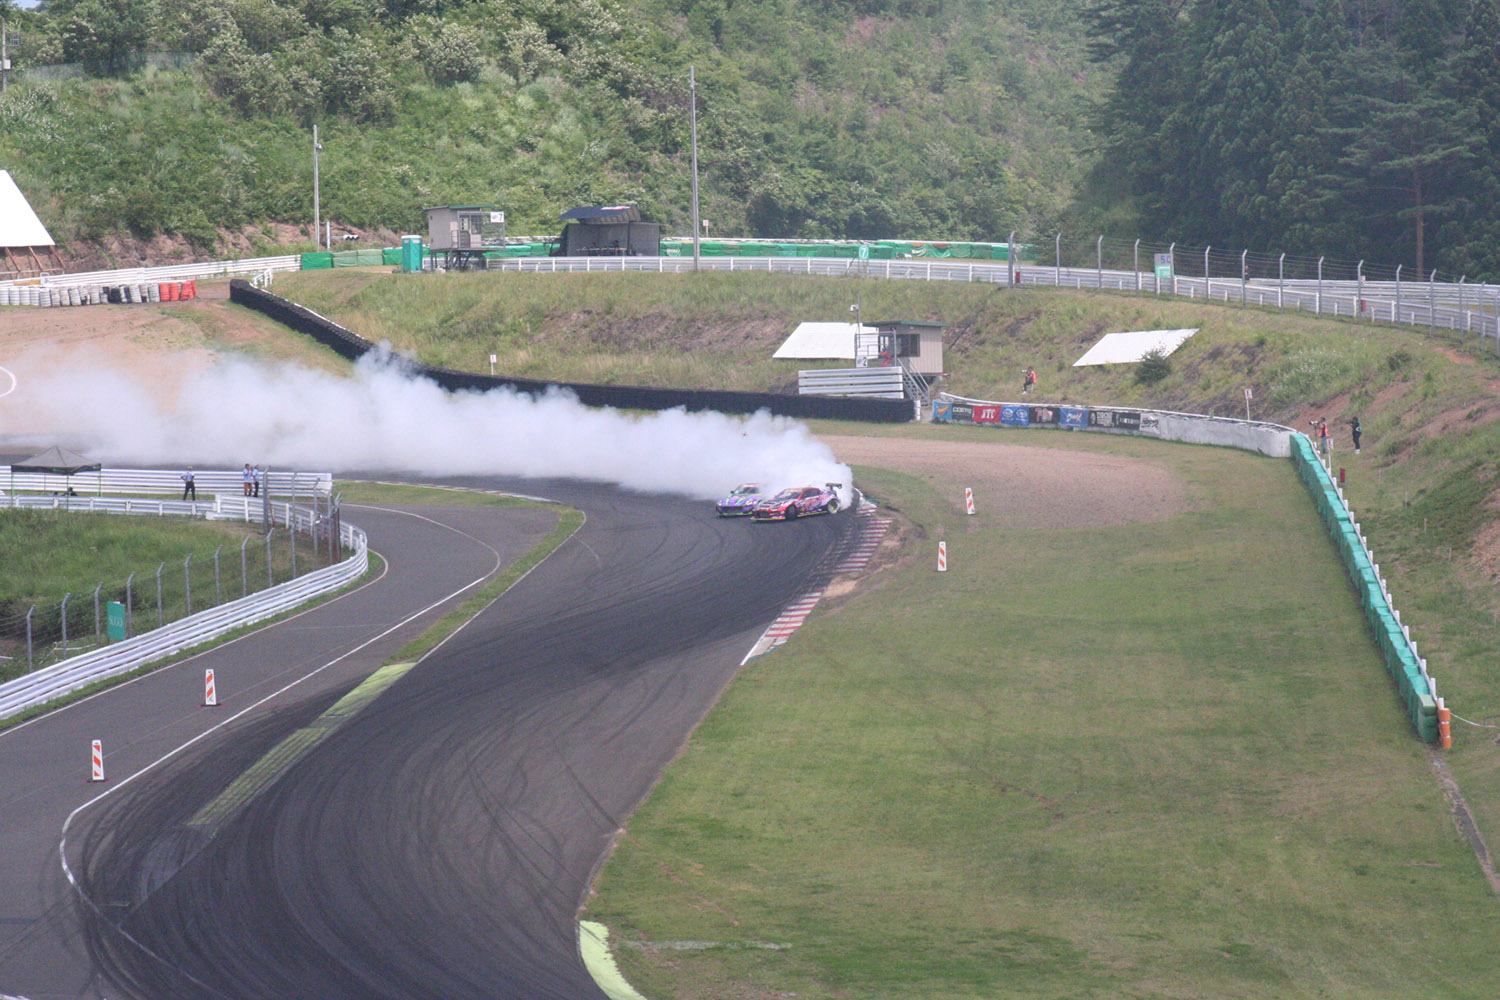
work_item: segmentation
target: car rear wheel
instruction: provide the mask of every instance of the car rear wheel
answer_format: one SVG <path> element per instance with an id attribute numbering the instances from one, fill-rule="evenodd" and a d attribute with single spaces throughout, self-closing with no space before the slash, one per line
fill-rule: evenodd
<path id="1" fill-rule="evenodd" d="M 836 500 L 830 500 L 826 507 L 828 514 L 836 514 L 840 509 L 839 502 Z"/>

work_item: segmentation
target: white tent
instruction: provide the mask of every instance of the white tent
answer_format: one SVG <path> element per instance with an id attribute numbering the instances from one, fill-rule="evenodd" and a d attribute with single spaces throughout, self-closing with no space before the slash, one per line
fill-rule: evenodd
<path id="1" fill-rule="evenodd" d="M 62 269 L 56 255 L 54 241 L 8 172 L 0 169 L 0 276 L 32 276 Z"/>
<path id="2" fill-rule="evenodd" d="M 817 360 L 871 358 L 877 354 L 876 340 L 877 332 L 875 327 L 861 325 L 858 329 L 858 344 L 856 348 L 856 324 L 839 322 L 805 322 L 798 325 L 790 336 L 773 354 L 773 358 L 784 359 Z"/>

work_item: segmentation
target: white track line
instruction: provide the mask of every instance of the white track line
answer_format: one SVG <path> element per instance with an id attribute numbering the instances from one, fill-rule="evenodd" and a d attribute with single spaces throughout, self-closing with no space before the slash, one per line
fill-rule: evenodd
<path id="1" fill-rule="evenodd" d="M 0 399 L 18 389 L 19 381 L 15 374 L 2 366 L 0 366 L 0 374 L 8 378 L 10 383 L 9 387 L 0 392 Z"/>

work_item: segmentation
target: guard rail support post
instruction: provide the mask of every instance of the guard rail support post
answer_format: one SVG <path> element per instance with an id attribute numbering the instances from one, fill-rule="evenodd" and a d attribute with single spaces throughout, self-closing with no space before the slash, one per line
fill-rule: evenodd
<path id="1" fill-rule="evenodd" d="M 1139 263 L 1139 251 L 1140 239 L 1138 238 L 1134 242 L 1133 261 L 1134 259 L 1133 267 L 1135 279 L 1135 294 L 1141 295 L 1141 283 Z"/>
<path id="2" fill-rule="evenodd" d="M 67 593 L 62 600 L 60 614 L 62 654 L 63 658 L 67 657 L 68 640 L 67 621 L 67 609 L 71 594 Z"/>
<path id="3" fill-rule="evenodd" d="M 274 584 L 272 566 L 272 537 L 274 533 L 274 528 L 268 528 L 266 535 L 266 561 L 268 588 Z"/>
<path id="4" fill-rule="evenodd" d="M 97 640 L 101 633 L 100 596 L 103 584 L 102 580 L 96 587 L 93 593 L 94 619 L 94 636 Z"/>
<path id="5" fill-rule="evenodd" d="M 125 587 L 126 637 L 133 635 L 133 611 L 132 607 L 133 599 L 133 581 L 135 574 L 133 571 L 127 578 Z"/>
<path id="6" fill-rule="evenodd" d="M 242 542 L 241 551 L 242 575 L 242 597 L 248 596 L 248 568 L 246 548 L 250 539 L 247 535 Z"/>
<path id="7" fill-rule="evenodd" d="M 191 582 L 190 566 L 192 559 L 192 554 L 188 554 L 184 562 L 185 605 L 187 615 L 192 615 L 192 605 Z"/>
<path id="8" fill-rule="evenodd" d="M 33 626 L 33 616 L 35 609 L 35 605 L 31 605 L 26 616 L 27 651 L 28 667 L 28 673 L 34 669 Z"/>
<path id="9" fill-rule="evenodd" d="M 214 555 L 215 602 L 216 605 L 223 603 L 222 596 L 220 570 L 220 557 L 223 546 L 221 543 L 216 549 Z"/>
<path id="10" fill-rule="evenodd" d="M 289 505 L 288 510 L 290 565 L 291 578 L 295 579 L 297 575 L 296 543 L 297 537 L 296 525 L 291 513 L 292 508 Z"/>
<path id="11" fill-rule="evenodd" d="M 1394 322 L 1399 323 L 1402 300 L 1401 272 L 1404 265 L 1397 265 L 1395 272 L 1395 303 L 1393 317 Z"/>
<path id="12" fill-rule="evenodd" d="M 158 621 L 158 628 L 162 627 L 164 623 L 163 592 L 162 585 L 162 575 L 164 568 L 164 562 L 159 565 L 156 574 L 157 603 Z"/>

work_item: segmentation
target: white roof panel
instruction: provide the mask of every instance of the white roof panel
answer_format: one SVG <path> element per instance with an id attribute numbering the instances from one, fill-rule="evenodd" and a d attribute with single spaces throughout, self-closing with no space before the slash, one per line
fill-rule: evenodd
<path id="1" fill-rule="evenodd" d="M 774 352 L 773 357 L 783 359 L 854 359 L 856 325 L 852 323 L 836 322 L 805 322 L 798 325 L 788 339 Z M 859 331 L 864 337 L 871 337 L 878 331 L 873 327 L 864 324 Z"/>
<path id="2" fill-rule="evenodd" d="M 1160 350 L 1165 355 L 1169 355 L 1191 336 L 1198 332 L 1198 328 L 1187 329 L 1123 332 L 1111 333 L 1104 336 L 1074 363 L 1074 367 L 1082 366 L 1139 362 L 1149 351 Z"/>
<path id="3" fill-rule="evenodd" d="M 12 247 L 25 246 L 54 246 L 54 241 L 32 209 L 29 203 L 7 171 L 0 170 L 0 246 Z"/>

